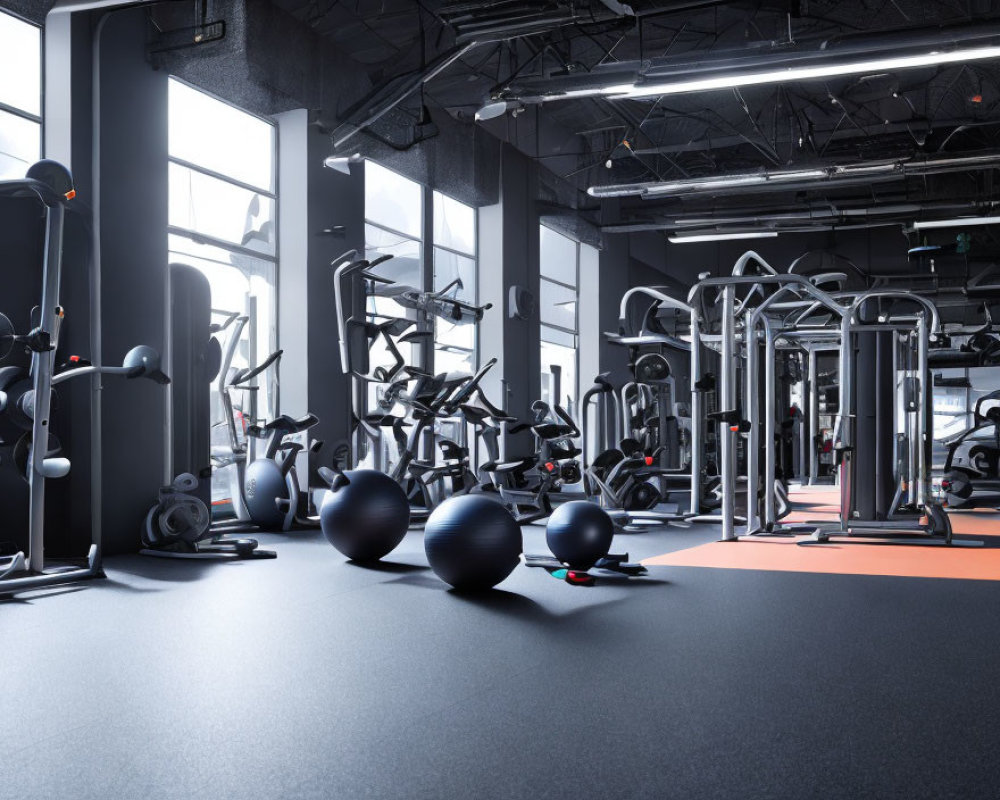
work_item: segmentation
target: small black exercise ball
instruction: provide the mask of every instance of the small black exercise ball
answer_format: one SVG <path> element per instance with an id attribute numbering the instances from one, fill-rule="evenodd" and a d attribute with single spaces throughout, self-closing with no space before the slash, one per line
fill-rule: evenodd
<path id="1" fill-rule="evenodd" d="M 430 565 L 439 578 L 460 590 L 482 590 L 491 588 L 505 579 L 519 563 L 522 546 L 521 530 L 509 511 L 498 501 L 479 494 L 472 494 L 450 498 L 435 509 L 426 522 L 424 534 L 425 551 Z"/>
<path id="2" fill-rule="evenodd" d="M 378 560 L 396 548 L 405 536 L 409 523 L 410 507 L 404 491 L 396 481 L 380 471 L 363 469 L 348 471 L 336 477 L 320 509 L 321 528 L 328 541 L 339 551 L 351 560 L 360 561 Z"/>
<path id="3" fill-rule="evenodd" d="M 608 514 L 596 504 L 585 501 L 573 501 L 558 506 L 549 518 L 546 528 L 546 543 L 558 560 L 576 569 L 585 570 L 594 566 L 598 560 L 608 554 L 614 535 L 614 525 Z"/>

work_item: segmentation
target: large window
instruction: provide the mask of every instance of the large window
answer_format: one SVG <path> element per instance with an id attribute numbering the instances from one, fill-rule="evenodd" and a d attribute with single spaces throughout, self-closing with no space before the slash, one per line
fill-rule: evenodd
<path id="1" fill-rule="evenodd" d="M 387 254 L 393 257 L 376 267 L 377 275 L 421 291 L 425 289 L 423 236 L 424 226 L 424 190 L 422 186 L 369 160 L 365 166 L 365 242 L 366 258 L 374 259 Z M 388 317 L 405 317 L 416 319 L 415 312 L 405 309 L 389 298 L 373 296 L 368 298 L 366 311 L 370 320 L 374 321 Z M 401 353 L 410 365 L 427 368 L 419 347 L 403 344 L 399 345 Z M 379 340 L 374 346 L 371 355 L 372 365 L 385 363 L 387 357 L 384 346 Z M 373 399 L 375 388 L 369 387 L 369 393 Z"/>
<path id="2" fill-rule="evenodd" d="M 578 308 L 579 244 L 543 225 L 540 230 L 540 280 L 539 293 L 542 387 L 542 400 L 550 404 L 559 403 L 571 414 L 576 414 L 578 395 Z"/>
<path id="3" fill-rule="evenodd" d="M 474 304 L 478 302 L 478 285 L 476 219 L 475 209 L 435 191 L 433 195 L 433 289 L 438 292 L 450 287 L 448 293 L 467 303 Z M 454 324 L 436 317 L 434 362 L 435 372 L 454 371 L 472 372 L 477 368 L 478 326 L 471 324 Z"/>
<path id="4" fill-rule="evenodd" d="M 421 291 L 449 289 L 447 294 L 469 303 L 477 303 L 478 281 L 475 209 L 436 191 L 428 192 L 423 186 L 369 160 L 365 168 L 366 257 L 371 259 L 388 254 L 394 257 L 376 268 L 379 275 Z M 450 371 L 474 372 L 477 365 L 477 327 L 472 324 L 458 324 L 436 317 L 432 320 L 434 337 L 433 353 L 422 355 L 416 347 L 406 346 L 399 348 L 408 362 L 440 373 Z M 370 319 L 407 316 L 419 321 L 414 311 L 403 308 L 390 299 L 372 296 L 368 301 L 367 313 Z M 382 352 L 372 352 L 372 363 L 380 363 Z M 433 358 L 433 363 L 422 363 L 425 357 Z M 432 240 L 424 244 L 428 232 Z"/>
<path id="5" fill-rule="evenodd" d="M 23 178 L 28 167 L 41 156 L 41 30 L 36 26 L 25 22 L 0 10 L 0 179 Z"/>
<path id="6" fill-rule="evenodd" d="M 274 124 L 231 106 L 172 77 L 168 87 L 169 217 L 168 249 L 170 262 L 186 263 L 200 270 L 209 280 L 214 321 L 221 322 L 234 313 L 248 318 L 237 346 L 232 366 L 237 369 L 259 365 L 276 347 L 276 224 L 277 220 L 276 131 Z M 260 379 L 256 392 L 238 392 L 232 398 L 241 418 L 271 419 L 277 412 L 277 382 L 273 371 Z M 213 414 L 213 445 L 225 449 L 228 423 L 220 398 L 215 398 Z M 218 473 L 213 482 L 213 496 L 226 491 L 226 477 Z"/>
<path id="7" fill-rule="evenodd" d="M 365 167 L 365 256 L 370 259 L 389 254 L 394 257 L 375 268 L 378 275 L 422 292 L 447 290 L 446 295 L 473 304 L 478 302 L 478 281 L 475 209 L 421 185 L 369 160 Z M 478 365 L 478 327 L 473 323 L 456 324 L 436 316 L 430 317 L 412 308 L 405 308 L 387 297 L 368 297 L 366 311 L 370 321 L 398 316 L 414 320 L 418 330 L 433 333 L 433 346 L 401 343 L 399 349 L 407 363 L 438 374 L 445 372 L 473 373 Z M 436 420 L 433 432 L 437 435 L 465 445 L 468 435 L 461 418 Z M 371 352 L 371 366 L 389 361 L 382 342 L 375 342 Z M 434 461 L 440 456 L 429 442 L 423 442 L 421 458 Z M 374 407 L 381 387 L 368 384 L 368 408 Z M 383 442 L 384 459 L 392 460 L 387 443 Z"/>

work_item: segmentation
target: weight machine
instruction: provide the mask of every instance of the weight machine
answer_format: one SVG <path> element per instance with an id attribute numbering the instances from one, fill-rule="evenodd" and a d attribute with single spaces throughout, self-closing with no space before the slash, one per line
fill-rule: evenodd
<path id="1" fill-rule="evenodd" d="M 146 378 L 162 385 L 170 380 L 160 369 L 159 353 L 149 346 L 136 346 L 126 354 L 121 367 L 103 366 L 96 351 L 97 364 L 72 356 L 63 370 L 57 370 L 56 358 L 65 312 L 60 302 L 66 205 L 76 196 L 70 171 L 53 160 L 42 160 L 30 167 L 24 179 L 0 181 L 0 197 L 17 198 L 41 204 L 44 210 L 44 244 L 40 301 L 32 320 L 32 331 L 18 335 L 7 317 L 0 314 L 0 356 L 6 356 L 15 344 L 23 346 L 31 359 L 26 376 L 15 366 L 3 368 L 0 380 L 0 411 L 21 422 L 26 431 L 15 448 L 15 459 L 29 485 L 28 548 L 0 558 L 0 595 L 104 576 L 101 566 L 101 531 L 99 518 L 92 519 L 91 540 L 83 566 L 49 567 L 45 559 L 45 522 L 46 482 L 68 476 L 72 463 L 56 449 L 50 430 L 53 390 L 58 385 L 74 378 L 113 375 L 129 379 Z M 100 342 L 100 320 L 98 314 L 91 314 L 91 341 Z M 99 469 L 91 477 L 92 500 L 100 497 L 101 487 Z M 99 415 L 100 381 L 92 380 L 92 404 Z M 92 442 L 93 463 L 100 465 L 100 436 Z"/>
<path id="2" fill-rule="evenodd" d="M 739 259 L 731 276 L 701 280 L 687 298 L 693 309 L 692 341 L 715 341 L 721 354 L 719 411 L 709 416 L 720 425 L 723 541 L 736 541 L 736 437 L 746 436 L 747 468 L 747 534 L 786 534 L 799 529 L 781 529 L 775 491 L 776 355 L 779 346 L 839 348 L 839 404 L 834 435 L 841 491 L 839 523 L 808 523 L 812 538 L 799 544 L 824 544 L 834 541 L 946 545 L 982 545 L 979 541 L 953 540 L 947 516 L 930 495 L 930 438 L 928 432 L 931 398 L 928 364 L 928 343 L 941 329 L 936 307 L 926 298 L 909 291 L 880 289 L 829 293 L 801 274 L 780 274 L 752 250 Z M 745 381 L 742 414 L 737 402 L 737 370 L 743 366 Z M 744 274 L 749 263 L 755 263 L 760 274 Z M 862 369 L 871 379 L 859 380 Z M 904 402 L 895 401 L 900 388 Z"/>

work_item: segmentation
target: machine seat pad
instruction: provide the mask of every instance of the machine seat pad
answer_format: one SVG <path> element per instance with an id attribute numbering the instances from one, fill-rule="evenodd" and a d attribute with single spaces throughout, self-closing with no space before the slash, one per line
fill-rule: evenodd
<path id="1" fill-rule="evenodd" d="M 433 471 L 438 468 L 435 464 L 413 460 L 408 465 L 408 471 L 413 475 L 418 477 L 429 472 Z"/>
<path id="2" fill-rule="evenodd" d="M 310 413 L 297 419 L 291 417 L 287 415 L 281 415 L 263 426 L 263 430 L 269 432 L 275 432 L 279 431 L 288 434 L 298 433 L 306 430 L 316 425 L 319 421 L 318 417 Z"/>
<path id="3" fill-rule="evenodd" d="M 484 471 L 500 474 L 517 473 L 534 467 L 537 463 L 537 455 L 533 455 L 503 462 L 490 462 L 481 466 Z"/>
<path id="4" fill-rule="evenodd" d="M 404 418 L 388 414 L 365 414 L 364 421 L 370 424 L 382 427 L 391 427 Z M 409 423 L 402 422 L 403 427 L 409 427 Z"/>
<path id="5" fill-rule="evenodd" d="M 547 440 L 572 437 L 576 433 L 573 428 L 563 424 L 555 423 L 544 423 L 533 426 L 535 433 L 541 438 Z"/>
<path id="6" fill-rule="evenodd" d="M 418 368 L 408 365 L 403 367 L 404 372 L 411 378 L 434 378 L 432 374 Z"/>
<path id="7" fill-rule="evenodd" d="M 551 447 L 549 453 L 550 457 L 554 460 L 559 461 L 575 458 L 583 452 L 579 447 L 560 448 L 562 447 Z"/>

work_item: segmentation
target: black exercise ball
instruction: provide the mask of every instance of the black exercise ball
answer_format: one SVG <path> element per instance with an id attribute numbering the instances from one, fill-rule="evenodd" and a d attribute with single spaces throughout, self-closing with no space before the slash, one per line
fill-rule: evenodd
<path id="1" fill-rule="evenodd" d="M 576 569 L 585 570 L 594 566 L 598 560 L 608 554 L 614 535 L 614 525 L 608 514 L 596 504 L 585 501 L 573 501 L 558 506 L 549 518 L 546 528 L 546 543 L 558 560 Z"/>
<path id="2" fill-rule="evenodd" d="M 478 590 L 489 589 L 504 580 L 519 563 L 522 546 L 521 530 L 511 514 L 501 503 L 482 495 L 472 494 L 450 498 L 435 509 L 426 522 L 424 534 L 425 551 L 431 568 L 445 582 L 460 590 Z"/>
<path id="3" fill-rule="evenodd" d="M 244 497 L 247 510 L 252 522 L 263 529 L 280 529 L 283 524 L 286 514 L 277 504 L 279 500 L 289 500 L 289 493 L 286 478 L 278 464 L 273 459 L 259 458 L 250 463 L 246 468 L 244 479 Z"/>
<path id="4" fill-rule="evenodd" d="M 328 541 L 339 551 L 350 559 L 357 561 L 371 561 L 380 559 L 396 548 L 405 536 L 409 523 L 410 508 L 404 491 L 396 481 L 380 471 L 363 469 L 349 471 L 337 476 L 320 509 L 321 528 Z"/>

